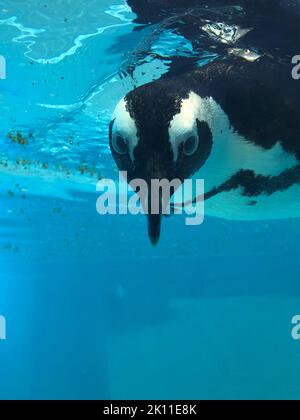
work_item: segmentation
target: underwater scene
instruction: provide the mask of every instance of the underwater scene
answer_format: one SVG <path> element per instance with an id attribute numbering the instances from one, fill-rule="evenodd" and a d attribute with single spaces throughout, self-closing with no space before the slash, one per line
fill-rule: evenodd
<path id="1" fill-rule="evenodd" d="M 298 0 L 69 0 L 0 0 L 0 399 L 45 400 L 287 400 L 300 398 L 300 148 L 300 8 Z M 164 197 L 147 190 L 153 180 L 204 180 L 179 203 L 176 198 L 182 187 L 172 185 L 168 203 L 169 214 L 164 214 Z M 131 188 L 127 192 L 124 174 Z"/>

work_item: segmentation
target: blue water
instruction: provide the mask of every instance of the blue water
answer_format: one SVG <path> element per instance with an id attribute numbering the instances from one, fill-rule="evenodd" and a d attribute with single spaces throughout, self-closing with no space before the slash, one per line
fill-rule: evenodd
<path id="1" fill-rule="evenodd" d="M 25 1 L 0 0 L 0 54 L 7 59 L 7 79 L 0 81 L 0 198 L 0 314 L 6 317 L 7 340 L 0 342 L 0 399 L 49 399 L 166 399 L 300 399 L 300 342 L 291 339 L 292 317 L 300 312 L 300 266 L 299 261 L 300 221 L 232 222 L 209 218 L 199 227 L 186 227 L 182 218 L 176 217 L 164 221 L 161 241 L 155 248 L 149 244 L 144 216 L 99 216 L 96 212 L 96 184 L 99 177 L 117 178 L 117 172 L 108 147 L 108 125 L 112 111 L 120 98 L 135 86 L 152 80 L 164 72 L 169 60 L 164 51 L 172 46 L 172 54 L 191 54 L 189 43 L 166 31 L 149 45 L 154 27 L 137 28 L 131 11 L 122 0 Z M 138 52 L 149 48 L 148 59 L 136 63 Z M 127 71 L 132 63 L 137 65 L 133 76 Z M 160 60 L 150 53 L 150 49 L 161 54 Z"/>

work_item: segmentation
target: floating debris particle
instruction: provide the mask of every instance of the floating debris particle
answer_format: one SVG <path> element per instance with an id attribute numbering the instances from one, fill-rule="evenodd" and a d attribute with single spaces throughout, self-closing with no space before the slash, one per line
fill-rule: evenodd
<path id="1" fill-rule="evenodd" d="M 10 252 L 15 253 L 19 252 L 19 247 L 14 245 L 11 243 L 5 243 L 2 247 L 3 250 L 6 251 Z"/>
<path id="2" fill-rule="evenodd" d="M 28 144 L 28 140 L 19 132 L 15 133 L 17 134 L 9 133 L 7 134 L 7 138 L 11 140 L 12 142 L 17 143 L 20 145 L 26 145 Z"/>
<path id="3" fill-rule="evenodd" d="M 79 171 L 81 175 L 83 175 L 87 172 L 88 168 L 87 165 L 81 165 L 78 167 L 78 171 Z"/>

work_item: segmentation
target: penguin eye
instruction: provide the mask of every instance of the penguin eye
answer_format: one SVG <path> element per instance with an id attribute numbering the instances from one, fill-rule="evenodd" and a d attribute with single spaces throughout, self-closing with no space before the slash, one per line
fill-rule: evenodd
<path id="1" fill-rule="evenodd" d="M 197 151 L 199 143 L 198 137 L 194 135 L 195 136 L 191 136 L 184 142 L 183 147 L 183 151 L 186 156 L 190 156 L 194 154 Z"/>
<path id="2" fill-rule="evenodd" d="M 127 153 L 128 153 L 128 143 L 126 139 L 119 135 L 115 135 L 113 138 L 112 145 L 114 149 L 118 154 L 123 155 Z"/>

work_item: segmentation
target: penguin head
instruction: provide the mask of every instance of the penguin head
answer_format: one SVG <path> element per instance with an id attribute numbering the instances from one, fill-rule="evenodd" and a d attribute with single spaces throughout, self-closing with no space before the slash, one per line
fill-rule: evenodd
<path id="1" fill-rule="evenodd" d="M 193 92 L 185 89 L 180 89 L 177 85 L 164 81 L 164 83 L 156 82 L 143 86 L 133 91 L 120 101 L 116 108 L 110 124 L 110 146 L 113 157 L 120 171 L 127 171 L 128 183 L 135 179 L 141 179 L 147 182 L 149 192 L 151 192 L 151 180 L 178 180 L 182 183 L 200 169 L 209 156 L 212 146 L 212 135 L 208 123 L 201 120 L 201 98 Z M 155 200 L 159 200 L 159 208 L 162 208 L 161 197 L 151 197 L 150 193 L 147 201 L 148 226 L 149 236 L 152 243 L 156 244 L 160 238 L 161 214 L 151 214 L 151 203 Z"/>

